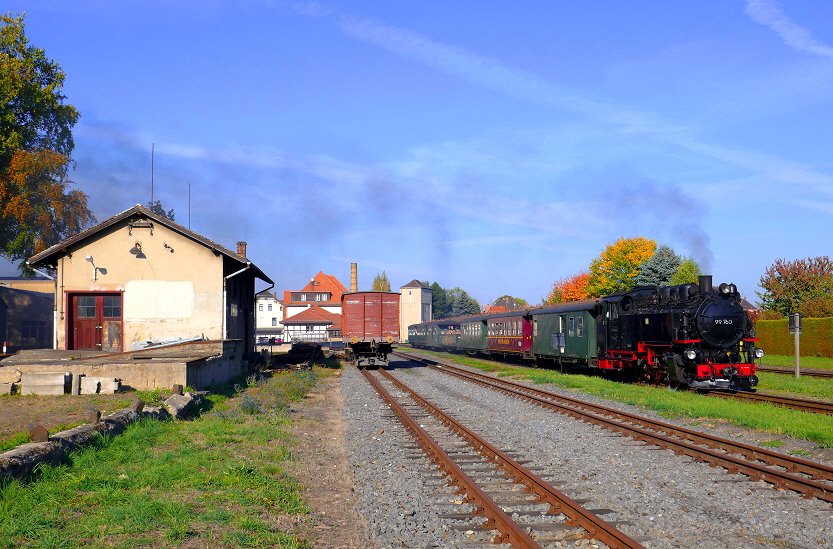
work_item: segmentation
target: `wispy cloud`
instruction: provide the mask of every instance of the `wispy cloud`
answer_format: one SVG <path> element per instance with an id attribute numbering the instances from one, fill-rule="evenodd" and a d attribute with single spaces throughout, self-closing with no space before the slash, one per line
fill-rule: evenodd
<path id="1" fill-rule="evenodd" d="M 792 200 L 791 203 L 800 206 L 816 210 L 825 213 L 833 215 L 833 203 L 827 202 L 822 202 L 807 200 L 799 199 L 801 200 Z"/>
<path id="2" fill-rule="evenodd" d="M 699 155 L 731 164 L 761 175 L 771 181 L 790 184 L 801 183 L 830 185 L 833 181 L 830 176 L 797 163 L 755 152 L 702 142 L 695 137 L 693 129 L 665 121 L 653 113 L 643 112 L 624 106 L 588 98 L 561 88 L 531 73 L 509 66 L 497 59 L 479 55 L 462 48 L 437 42 L 424 35 L 376 21 L 343 16 L 339 20 L 343 32 L 348 36 L 377 46 L 407 58 L 413 59 L 474 84 L 532 103 L 563 109 L 588 116 L 588 122 L 595 122 L 606 128 L 615 127 L 620 135 L 641 134 Z M 767 13 L 767 20 L 775 20 L 780 12 L 769 0 L 749 0 L 747 11 Z M 804 40 L 802 44 L 818 53 L 833 50 L 817 43 Z M 790 21 L 781 15 L 779 21 Z"/>
<path id="3" fill-rule="evenodd" d="M 824 44 L 814 39 L 811 33 L 805 28 L 798 25 L 784 14 L 779 8 L 774 0 L 747 0 L 746 12 L 755 22 L 769 27 L 779 34 L 787 45 L 798 51 L 802 51 L 833 59 L 833 47 Z"/>

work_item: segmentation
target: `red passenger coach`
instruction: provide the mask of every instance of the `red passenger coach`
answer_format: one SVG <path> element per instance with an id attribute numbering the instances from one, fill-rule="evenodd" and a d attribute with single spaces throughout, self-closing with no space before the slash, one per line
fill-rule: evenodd
<path id="1" fill-rule="evenodd" d="M 364 364 L 370 366 L 376 366 L 380 363 L 387 362 L 387 356 L 392 350 L 392 344 L 399 341 L 399 293 L 390 292 L 372 291 L 368 292 L 351 292 L 342 294 L 342 336 L 346 346 L 348 360 L 360 367 Z"/>
<path id="2" fill-rule="evenodd" d="M 530 317 L 524 314 L 513 313 L 515 314 L 495 315 L 487 318 L 487 348 L 489 352 L 503 354 L 516 353 L 520 354 L 532 352 L 532 329 Z"/>

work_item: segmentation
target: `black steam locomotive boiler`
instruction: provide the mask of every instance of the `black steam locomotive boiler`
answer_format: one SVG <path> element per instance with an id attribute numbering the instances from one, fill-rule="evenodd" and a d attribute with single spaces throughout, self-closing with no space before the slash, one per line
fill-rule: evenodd
<path id="1" fill-rule="evenodd" d="M 662 287 L 643 287 L 605 297 L 601 301 L 601 314 L 597 317 L 598 367 L 632 373 L 650 383 L 666 383 L 673 388 L 752 390 L 758 383 L 755 360 L 763 357 L 763 350 L 755 346 L 754 327 L 741 304 L 741 298 L 735 285 L 723 283 L 714 289 L 711 276 L 701 276 L 697 284 Z"/>

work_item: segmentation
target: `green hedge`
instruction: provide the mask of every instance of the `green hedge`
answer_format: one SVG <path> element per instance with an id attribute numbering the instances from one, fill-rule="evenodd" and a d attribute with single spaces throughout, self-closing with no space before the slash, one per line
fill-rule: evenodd
<path id="1" fill-rule="evenodd" d="M 800 337 L 800 356 L 814 356 L 833 357 L 833 318 L 803 318 L 802 333 Z M 768 354 L 783 355 L 792 355 L 794 351 L 794 336 L 789 333 L 789 320 L 785 318 L 778 320 L 759 320 L 756 324 L 756 332 L 759 339 L 758 345 Z"/>

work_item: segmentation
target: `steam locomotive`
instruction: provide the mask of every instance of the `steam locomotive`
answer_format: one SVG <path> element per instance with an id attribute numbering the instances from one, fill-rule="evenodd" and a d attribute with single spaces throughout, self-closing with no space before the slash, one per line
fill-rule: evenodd
<path id="1" fill-rule="evenodd" d="M 735 285 L 723 283 L 714 289 L 711 276 L 700 276 L 699 283 L 665 287 L 642 287 L 596 299 L 489 315 L 431 321 L 410 326 L 408 340 L 411 345 L 472 354 L 498 355 L 529 360 L 538 365 L 559 365 L 600 371 L 609 377 L 667 385 L 671 388 L 753 390 L 758 383 L 755 360 L 763 357 L 763 350 L 755 346 L 754 328 L 741 304 L 741 297 Z"/>

